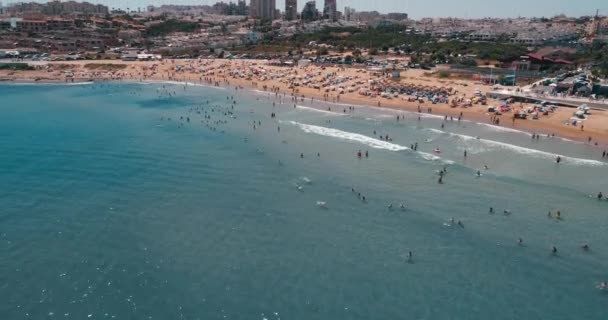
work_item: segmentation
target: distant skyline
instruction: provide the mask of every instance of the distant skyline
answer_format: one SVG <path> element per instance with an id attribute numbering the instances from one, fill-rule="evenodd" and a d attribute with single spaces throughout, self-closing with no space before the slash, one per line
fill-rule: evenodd
<path id="1" fill-rule="evenodd" d="M 382 0 L 378 1 L 360 0 L 337 0 L 338 11 L 343 12 L 345 6 L 353 7 L 358 11 L 370 11 L 375 10 L 383 13 L 392 12 L 404 12 L 409 14 L 411 18 L 416 19 L 427 17 L 447 17 L 470 18 L 497 17 L 549 17 L 563 13 L 569 16 L 593 15 L 598 8 L 601 15 L 608 15 L 608 2 L 604 0 L 565 1 L 561 0 L 512 0 L 508 1 L 484 0 L 468 0 L 462 2 L 447 0 Z M 88 0 L 92 3 L 100 3 L 112 7 L 136 9 L 139 7 L 143 10 L 149 5 L 159 6 L 165 4 L 211 5 L 219 1 L 213 0 Z M 18 2 L 30 2 L 27 0 L 0 0 L 5 5 Z M 276 0 L 277 8 L 284 12 L 284 0 Z M 308 0 L 298 0 L 299 12 Z M 317 8 L 323 8 L 324 0 L 317 0 Z M 35 2 L 49 2 L 39 0 Z M 230 0 L 222 0 L 226 3 Z"/>

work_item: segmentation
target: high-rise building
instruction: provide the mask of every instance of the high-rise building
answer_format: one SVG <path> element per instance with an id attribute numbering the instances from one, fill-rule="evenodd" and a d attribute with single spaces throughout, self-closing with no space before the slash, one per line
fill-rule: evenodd
<path id="1" fill-rule="evenodd" d="M 296 20 L 298 15 L 297 8 L 297 0 L 285 0 L 285 19 L 289 21 Z"/>
<path id="2" fill-rule="evenodd" d="M 301 14 L 301 19 L 305 21 L 313 21 L 318 19 L 318 15 L 319 15 L 318 11 L 316 7 L 316 2 L 313 0 L 314 1 L 310 1 L 306 2 Z"/>
<path id="3" fill-rule="evenodd" d="M 324 8 L 323 13 L 324 18 L 334 21 L 337 21 L 337 0 L 325 0 L 325 4 Z"/>
<path id="4" fill-rule="evenodd" d="M 356 16 L 356 12 L 355 9 L 352 8 L 347 6 L 344 10 L 344 20 L 349 21 L 355 21 L 356 19 L 355 14 Z"/>
<path id="5" fill-rule="evenodd" d="M 276 10 L 276 0 L 251 0 L 250 5 L 250 15 L 252 18 L 264 20 L 272 20 L 275 18 Z"/>
<path id="6" fill-rule="evenodd" d="M 248 11 L 249 9 L 247 5 L 245 0 L 238 0 L 238 2 L 236 10 L 236 15 L 241 15 L 245 16 L 248 15 Z"/>

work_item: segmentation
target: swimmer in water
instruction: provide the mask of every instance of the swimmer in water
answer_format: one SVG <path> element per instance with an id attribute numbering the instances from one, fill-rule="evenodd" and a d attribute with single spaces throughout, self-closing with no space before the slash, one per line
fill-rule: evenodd
<path id="1" fill-rule="evenodd" d="M 603 195 L 602 192 L 599 192 L 597 196 L 598 200 L 602 200 L 603 199 Z"/>
<path id="2" fill-rule="evenodd" d="M 460 227 L 464 228 L 464 225 L 463 224 L 459 219 L 457 223 Z"/>
<path id="3" fill-rule="evenodd" d="M 556 213 L 556 218 L 557 220 L 561 220 L 561 213 L 558 209 Z"/>
<path id="4" fill-rule="evenodd" d="M 518 245 L 522 246 L 523 244 L 523 240 L 520 236 L 518 239 Z"/>
<path id="5" fill-rule="evenodd" d="M 589 251 L 590 248 L 588 244 L 584 244 L 580 247 L 585 251 Z"/>
<path id="6" fill-rule="evenodd" d="M 552 251 L 552 255 L 557 255 L 558 250 L 557 250 L 556 246 L 552 246 L 552 250 L 550 251 Z"/>
<path id="7" fill-rule="evenodd" d="M 391 204 L 393 203 L 389 204 L 387 208 L 390 210 L 394 209 L 393 208 L 393 204 Z"/>
<path id="8" fill-rule="evenodd" d="M 400 208 L 401 210 L 405 210 L 405 205 L 402 203 L 400 203 Z"/>
<path id="9" fill-rule="evenodd" d="M 481 177 L 481 173 L 478 169 L 476 173 L 477 177 Z"/>
<path id="10" fill-rule="evenodd" d="M 494 213 L 494 211 L 493 207 L 491 207 L 490 206 L 489 211 L 490 214 Z"/>
<path id="11" fill-rule="evenodd" d="M 302 152 L 300 155 L 300 158 L 304 158 L 304 156 Z"/>
<path id="12" fill-rule="evenodd" d="M 408 263 L 412 263 L 413 259 L 413 255 L 411 251 L 409 251 L 408 254 L 408 260 L 407 258 Z"/>

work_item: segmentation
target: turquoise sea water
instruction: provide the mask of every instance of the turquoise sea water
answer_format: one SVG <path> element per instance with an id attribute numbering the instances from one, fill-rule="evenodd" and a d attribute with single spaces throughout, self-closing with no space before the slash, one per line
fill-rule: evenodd
<path id="1" fill-rule="evenodd" d="M 399 112 L 360 107 L 343 113 L 347 106 L 300 102 L 295 110 L 288 96 L 284 102 L 265 93 L 160 83 L 72 85 L 0 85 L 0 319 L 599 319 L 607 319 L 608 293 L 595 287 L 608 277 L 608 202 L 594 198 L 599 191 L 608 192 L 608 163 L 601 161 L 601 151 L 592 146 L 546 137 L 534 142 L 526 133 L 463 121 L 447 121 L 441 129 L 442 117 Z M 562 212 L 562 221 L 546 217 L 549 210 Z M 440 186 L 437 171 L 446 167 L 448 172 Z M 357 159 L 356 151 L 369 152 L 369 158 Z M 382 142 L 377 136 L 387 134 L 394 140 Z M 590 252 L 581 251 L 582 243 L 590 244 Z M 555 164 L 556 153 L 563 157 L 562 164 Z M 408 149 L 418 141 L 418 153 Z M 558 247 L 558 255 L 551 255 L 551 246 Z M 411 262 L 406 261 L 409 250 L 414 254 Z M 450 222 L 461 220 L 465 228 Z M 406 115 L 397 123 L 396 115 Z"/>

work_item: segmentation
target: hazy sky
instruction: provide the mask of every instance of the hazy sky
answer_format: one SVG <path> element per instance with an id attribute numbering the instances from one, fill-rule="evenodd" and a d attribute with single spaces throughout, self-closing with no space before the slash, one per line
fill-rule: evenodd
<path id="1" fill-rule="evenodd" d="M 343 11 L 345 6 L 353 7 L 358 10 L 376 10 L 382 12 L 408 12 L 412 18 L 431 17 L 442 17 L 449 16 L 473 18 L 490 17 L 544 16 L 548 17 L 563 13 L 571 16 L 590 15 L 594 14 L 596 9 L 600 9 L 600 14 L 608 16 L 608 0 L 518 0 L 377 0 L 337 0 L 339 10 Z M 218 0 L 89 0 L 89 2 L 106 4 L 110 7 L 132 8 L 145 7 L 150 4 L 156 5 L 165 4 L 213 4 Z M 15 2 L 26 2 L 30 0 L 0 0 L 4 4 Z M 276 0 L 278 9 L 284 10 L 284 0 Z M 307 0 L 297 0 L 301 10 Z M 317 7 L 321 9 L 325 0 L 317 0 Z M 46 2 L 41 0 L 37 1 Z"/>

